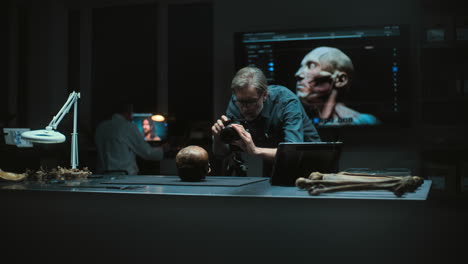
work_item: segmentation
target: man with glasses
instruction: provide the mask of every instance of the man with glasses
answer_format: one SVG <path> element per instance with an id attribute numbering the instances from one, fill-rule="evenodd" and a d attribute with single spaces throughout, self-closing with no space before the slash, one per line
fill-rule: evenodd
<path id="1" fill-rule="evenodd" d="M 213 141 L 213 153 L 218 156 L 225 156 L 231 153 L 233 146 L 250 155 L 262 158 L 268 165 L 264 169 L 264 176 L 269 176 L 272 163 L 276 154 L 277 146 L 280 142 L 307 142 L 320 141 L 320 138 L 312 122 L 308 117 L 296 95 L 286 87 L 275 85 L 268 86 L 263 72 L 259 68 L 249 66 L 239 70 L 232 80 L 231 87 L 233 93 L 225 115 L 221 116 L 212 127 Z M 234 123 L 230 125 L 240 136 L 239 140 L 226 144 L 221 139 L 220 134 L 225 127 L 225 123 L 228 119 L 241 120 L 243 125 Z"/>

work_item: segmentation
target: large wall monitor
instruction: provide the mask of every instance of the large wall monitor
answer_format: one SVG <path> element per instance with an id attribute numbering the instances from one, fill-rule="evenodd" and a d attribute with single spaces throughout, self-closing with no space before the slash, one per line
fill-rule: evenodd
<path id="1" fill-rule="evenodd" d="M 408 127 L 410 119 L 409 99 L 411 86 L 409 82 L 409 27 L 399 25 L 390 25 L 388 26 L 367 26 L 359 27 L 293 30 L 276 30 L 257 32 L 239 32 L 235 34 L 236 64 L 237 69 L 249 65 L 255 65 L 263 70 L 269 83 L 283 85 L 295 92 L 298 84 L 296 74 L 305 55 L 318 47 L 334 47 L 346 54 L 352 62 L 354 69 L 351 78 L 351 83 L 347 88 L 340 91 L 338 100 L 350 109 L 373 116 L 378 120 L 375 125 Z M 347 119 L 343 119 L 333 125 L 338 127 L 347 126 L 362 126 L 357 122 Z M 309 111 L 309 115 L 318 127 L 327 125 L 327 120 L 323 120 Z"/>

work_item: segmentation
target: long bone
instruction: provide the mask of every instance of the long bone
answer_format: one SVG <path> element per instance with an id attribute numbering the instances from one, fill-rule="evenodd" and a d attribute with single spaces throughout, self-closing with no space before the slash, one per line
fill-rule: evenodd
<path id="1" fill-rule="evenodd" d="M 399 197 L 406 192 L 413 191 L 423 183 L 423 179 L 417 176 L 404 176 L 406 177 L 397 176 L 381 175 L 377 176 L 368 174 L 350 174 L 346 173 L 330 174 L 324 174 L 317 172 L 315 172 L 310 174 L 309 179 L 300 177 L 296 181 L 296 186 L 301 189 L 307 189 L 310 195 L 318 195 L 322 193 L 329 192 L 359 190 L 384 189 L 393 191 L 395 195 Z"/>

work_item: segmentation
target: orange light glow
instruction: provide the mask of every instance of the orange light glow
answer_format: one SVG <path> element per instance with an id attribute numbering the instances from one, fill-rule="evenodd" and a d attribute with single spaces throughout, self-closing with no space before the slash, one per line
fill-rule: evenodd
<path id="1" fill-rule="evenodd" d="M 161 115 L 153 115 L 151 118 L 152 120 L 157 122 L 161 122 L 165 121 L 165 117 Z"/>

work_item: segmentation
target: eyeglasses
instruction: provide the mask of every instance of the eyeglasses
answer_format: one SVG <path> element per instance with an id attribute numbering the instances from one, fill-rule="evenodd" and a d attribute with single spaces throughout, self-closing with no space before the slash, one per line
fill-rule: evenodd
<path id="1" fill-rule="evenodd" d="M 234 94 L 232 98 L 233 103 L 234 103 L 240 107 L 250 107 L 258 104 L 259 100 L 263 97 L 261 96 L 256 99 L 242 100 L 238 100 Z"/>

